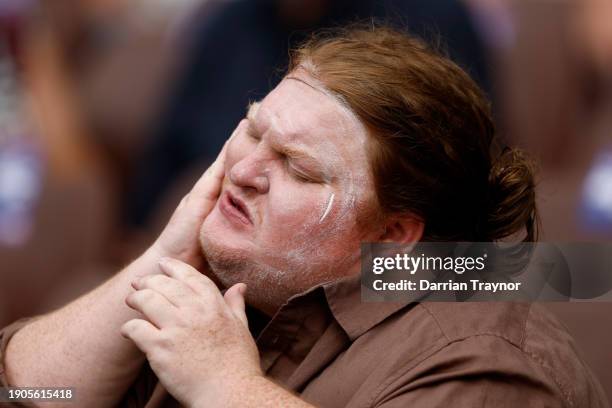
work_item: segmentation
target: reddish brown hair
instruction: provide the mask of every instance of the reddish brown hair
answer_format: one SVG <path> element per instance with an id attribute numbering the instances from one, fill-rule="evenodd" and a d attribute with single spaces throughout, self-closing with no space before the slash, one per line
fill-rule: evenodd
<path id="1" fill-rule="evenodd" d="M 412 213 L 425 221 L 424 241 L 492 241 L 502 239 L 525 229 L 525 241 L 537 241 L 537 218 L 533 164 L 521 150 L 507 148 L 500 153 L 496 139 L 489 103 L 473 80 L 458 66 L 420 41 L 394 29 L 381 27 L 351 28 L 317 33 L 293 52 L 289 72 L 301 67 L 321 82 L 356 114 L 369 130 L 371 136 L 370 163 L 375 181 L 378 204 L 382 215 Z"/>

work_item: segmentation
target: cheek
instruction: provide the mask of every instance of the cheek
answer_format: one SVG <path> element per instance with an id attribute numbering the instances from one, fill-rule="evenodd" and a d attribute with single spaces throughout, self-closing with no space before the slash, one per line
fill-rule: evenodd
<path id="1" fill-rule="evenodd" d="M 336 235 L 341 235 L 359 231 L 359 217 L 364 214 L 369 207 L 368 197 L 364 189 L 354 186 L 351 189 L 338 191 L 329 195 L 320 207 L 319 217 L 317 221 L 321 228 L 326 228 Z"/>
<path id="2" fill-rule="evenodd" d="M 319 186 L 313 186 L 297 184 L 290 182 L 285 182 L 282 186 L 277 185 L 269 192 L 268 200 L 270 221 L 278 227 L 289 226 L 302 230 L 317 223 L 321 215 L 321 210 L 324 205 L 329 193 Z"/>
<path id="3" fill-rule="evenodd" d="M 270 221 L 269 226 L 280 231 L 291 231 L 295 233 L 307 234 L 313 238 L 319 235 L 328 235 L 332 232 L 344 233 L 355 225 L 353 211 L 347 211 L 346 202 L 351 201 L 340 192 L 317 186 L 313 188 L 304 188 L 300 189 L 287 187 L 269 196 L 269 209 L 268 213 Z"/>

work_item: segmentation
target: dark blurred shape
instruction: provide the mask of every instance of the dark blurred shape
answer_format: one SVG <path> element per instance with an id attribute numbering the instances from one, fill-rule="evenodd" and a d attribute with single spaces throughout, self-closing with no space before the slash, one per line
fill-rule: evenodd
<path id="1" fill-rule="evenodd" d="M 248 102 L 264 97 L 279 81 L 287 64 L 288 49 L 305 39 L 312 30 L 360 20 L 375 19 L 406 28 L 411 32 L 435 43 L 440 43 L 459 64 L 466 68 L 485 89 L 489 89 L 484 50 L 464 6 L 456 0 L 368 1 L 364 0 L 308 1 L 294 0 L 290 1 L 251 0 L 228 2 L 211 15 L 194 19 L 188 32 L 191 37 L 183 70 L 165 114 L 160 118 L 151 147 L 142 158 L 137 176 L 133 181 L 127 205 L 127 221 L 137 227 L 145 225 L 163 193 L 184 172 L 195 164 L 214 157 L 244 114 Z"/>

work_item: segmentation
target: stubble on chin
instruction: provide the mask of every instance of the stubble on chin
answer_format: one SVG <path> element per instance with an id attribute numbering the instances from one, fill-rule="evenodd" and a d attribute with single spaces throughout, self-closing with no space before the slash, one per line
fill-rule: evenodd
<path id="1" fill-rule="evenodd" d="M 201 234 L 200 241 L 202 252 L 207 261 L 211 272 L 226 289 L 237 283 L 245 283 L 247 287 L 246 301 L 252 306 L 268 314 L 272 314 L 294 294 L 288 284 L 286 272 L 268 265 L 263 265 L 253 260 L 251 256 L 238 249 L 229 248 L 216 240 L 210 238 L 205 234 Z"/>

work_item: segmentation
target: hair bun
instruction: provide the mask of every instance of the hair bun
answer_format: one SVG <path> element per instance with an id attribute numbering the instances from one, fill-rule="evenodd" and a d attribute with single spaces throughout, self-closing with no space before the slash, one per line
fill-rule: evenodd
<path id="1" fill-rule="evenodd" d="M 510 236 L 525 229 L 526 235 L 522 242 L 533 242 L 537 241 L 539 219 L 536 206 L 535 178 L 536 166 L 534 161 L 521 150 L 506 147 L 492 167 L 489 176 L 489 201 L 487 223 L 487 233 L 489 240 L 494 241 Z"/>

